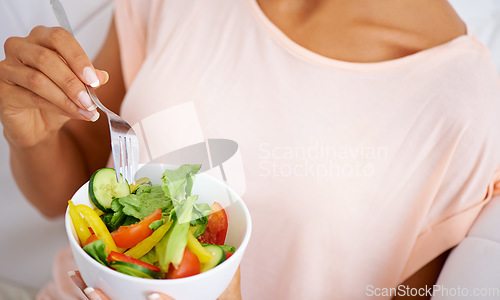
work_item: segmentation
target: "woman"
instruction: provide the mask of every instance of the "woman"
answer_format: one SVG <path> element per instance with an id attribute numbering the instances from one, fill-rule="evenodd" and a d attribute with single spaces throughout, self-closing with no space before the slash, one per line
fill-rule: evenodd
<path id="1" fill-rule="evenodd" d="M 497 120 L 491 112 L 500 108 L 498 79 L 484 47 L 476 41 L 446 1 L 277 0 L 139 1 L 116 0 L 115 23 L 99 56 L 92 65 L 76 42 L 64 29 L 36 27 L 27 38 L 11 38 L 5 44 L 6 58 L 0 65 L 0 115 L 11 150 L 11 168 L 26 197 L 46 216 L 62 215 L 68 199 L 93 171 L 105 165 L 109 155 L 107 126 L 85 94 L 84 83 L 99 87 L 99 96 L 107 106 L 135 124 L 160 111 L 192 103 L 204 136 L 232 139 L 239 143 L 247 180 L 245 199 L 254 219 L 254 234 L 241 269 L 243 299 L 361 299 L 376 294 L 377 290 L 402 284 L 414 287 L 432 286 L 446 257 L 446 251 L 459 243 L 492 193 L 495 172 L 500 164 L 500 143 L 496 137 Z M 238 274 L 226 295 L 230 299 L 239 298 Z M 171 131 L 160 126 L 152 131 Z M 175 138 L 167 142 L 183 144 Z"/>

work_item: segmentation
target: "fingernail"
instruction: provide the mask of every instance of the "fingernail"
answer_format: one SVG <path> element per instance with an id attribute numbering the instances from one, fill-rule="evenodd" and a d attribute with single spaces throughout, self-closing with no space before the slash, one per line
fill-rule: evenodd
<path id="1" fill-rule="evenodd" d="M 67 275 L 70 277 L 72 276 L 76 276 L 76 275 L 75 271 L 68 271 Z"/>
<path id="2" fill-rule="evenodd" d="M 85 67 L 83 71 L 83 76 L 87 82 L 87 84 L 91 86 L 92 87 L 96 87 L 99 85 L 99 81 L 97 76 L 94 70 L 90 67 Z"/>
<path id="3" fill-rule="evenodd" d="M 83 290 L 83 291 L 87 297 L 91 300 L 101 300 L 102 298 L 95 290 L 95 289 L 91 287 L 88 287 Z"/>
<path id="4" fill-rule="evenodd" d="M 99 119 L 100 115 L 98 111 L 96 110 L 91 111 L 87 111 L 82 109 L 79 109 L 80 114 L 84 116 L 87 119 L 93 122 L 97 121 Z"/>
<path id="5" fill-rule="evenodd" d="M 89 111 L 95 110 L 96 108 L 96 106 L 92 101 L 87 92 L 81 91 L 78 95 L 78 99 L 83 106 Z"/>
<path id="6" fill-rule="evenodd" d="M 146 298 L 149 300 L 160 300 L 161 298 L 161 296 L 157 293 L 153 293 L 151 294 Z"/>
<path id="7" fill-rule="evenodd" d="M 104 73 L 105 77 L 103 84 L 107 83 L 109 79 L 109 73 L 105 71 L 101 71 Z"/>

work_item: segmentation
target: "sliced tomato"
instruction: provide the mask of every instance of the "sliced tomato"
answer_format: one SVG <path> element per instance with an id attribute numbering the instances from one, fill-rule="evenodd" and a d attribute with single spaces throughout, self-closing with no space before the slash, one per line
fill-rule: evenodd
<path id="1" fill-rule="evenodd" d="M 92 233 L 90 237 L 89 235 L 89 239 L 88 237 L 84 245 L 85 246 L 93 242 L 98 240 L 98 237 L 96 235 Z"/>
<path id="2" fill-rule="evenodd" d="M 225 251 L 226 256 L 226 260 L 230 258 L 234 253 Z"/>
<path id="3" fill-rule="evenodd" d="M 171 279 L 182 278 L 192 276 L 200 273 L 201 266 L 198 257 L 186 248 L 185 249 L 183 258 L 178 268 L 176 270 L 171 263 L 169 269 L 169 270 L 166 276 L 167 279 Z"/>
<path id="4" fill-rule="evenodd" d="M 126 226 L 121 226 L 116 230 L 111 233 L 111 235 L 117 246 L 121 248 L 132 248 L 154 232 L 149 227 L 150 224 L 155 221 L 161 219 L 162 215 L 162 209 L 157 209 L 150 215 L 139 222 L 138 223 Z"/>
<path id="5" fill-rule="evenodd" d="M 228 224 L 227 216 L 225 211 L 219 203 L 214 202 L 211 208 L 212 211 L 208 218 L 207 226 L 205 231 L 198 239 L 201 243 L 210 244 L 222 245 L 224 244 L 227 232 Z"/>
<path id="6" fill-rule="evenodd" d="M 107 258 L 109 262 L 113 261 L 117 261 L 129 263 L 141 266 L 155 272 L 160 272 L 160 270 L 158 267 L 134 258 L 128 255 L 113 251 L 111 251 Z"/>

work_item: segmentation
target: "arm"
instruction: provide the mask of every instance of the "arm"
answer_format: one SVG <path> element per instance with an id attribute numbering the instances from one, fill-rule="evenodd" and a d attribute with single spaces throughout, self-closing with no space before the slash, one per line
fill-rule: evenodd
<path id="1" fill-rule="evenodd" d="M 400 284 L 411 289 L 422 289 L 424 290 L 429 287 L 433 287 L 437 280 L 445 262 L 449 254 L 450 250 L 448 250 L 440 255 L 436 258 L 423 267 L 410 277 Z M 407 297 L 399 296 L 394 296 L 393 300 L 403 299 Z M 430 299 L 430 297 L 420 297 L 423 299 Z"/>
<path id="2" fill-rule="evenodd" d="M 14 177 L 19 187 L 28 200 L 46 216 L 53 217 L 62 214 L 66 206 L 66 202 L 80 185 L 87 180 L 95 169 L 104 166 L 110 151 L 108 123 L 103 117 L 95 123 L 89 122 L 96 114 L 88 111 L 81 100 L 81 92 L 85 90 L 83 83 L 90 84 L 89 78 L 85 78 L 83 70 L 87 67 L 94 68 L 74 38 L 67 32 L 59 28 L 36 27 L 27 38 L 11 38 L 5 43 L 6 59 L 0 62 L 0 118 L 4 126 L 4 134 L 9 144 L 11 166 Z M 96 61 L 96 66 L 108 70 L 113 79 L 99 90 L 100 99 L 112 110 L 118 111 L 125 92 L 119 58 L 119 49 L 115 30 L 113 25 L 107 39 Z M 107 74 L 97 70 L 96 74 L 102 84 L 107 80 Z"/>

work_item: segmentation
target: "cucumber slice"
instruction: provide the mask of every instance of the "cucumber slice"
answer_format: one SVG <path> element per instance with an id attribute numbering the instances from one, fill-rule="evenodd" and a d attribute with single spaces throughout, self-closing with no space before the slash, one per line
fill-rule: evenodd
<path id="1" fill-rule="evenodd" d="M 104 212 L 112 212 L 111 208 L 111 203 L 114 197 L 122 197 L 127 196 L 130 192 L 130 188 L 127 182 L 123 183 L 117 183 L 116 178 L 115 170 L 111 168 L 102 168 L 104 169 L 97 170 L 92 176 L 89 182 L 89 196 L 91 200 L 97 208 Z M 120 175 L 120 180 L 122 180 L 122 176 Z"/>
<path id="2" fill-rule="evenodd" d="M 160 279 L 162 278 L 161 273 L 153 271 L 144 267 L 134 264 L 125 262 L 117 261 L 111 261 L 110 263 L 110 267 L 121 273 L 136 277 L 144 278 L 149 279 Z"/>
<path id="3" fill-rule="evenodd" d="M 223 262 L 226 258 L 226 255 L 224 251 L 221 246 L 215 245 L 205 245 L 207 246 L 203 246 L 206 250 L 212 254 L 212 259 L 208 262 L 204 264 L 201 265 L 200 273 L 201 272 L 202 273 L 211 269 Z"/>

